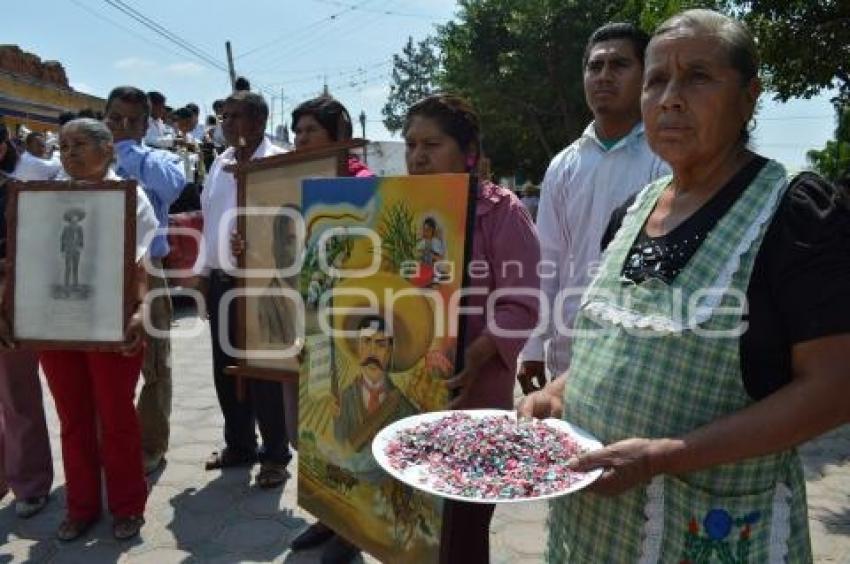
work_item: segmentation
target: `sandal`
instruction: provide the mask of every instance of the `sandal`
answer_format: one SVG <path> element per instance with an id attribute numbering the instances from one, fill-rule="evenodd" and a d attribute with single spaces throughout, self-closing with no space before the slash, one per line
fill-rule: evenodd
<path id="1" fill-rule="evenodd" d="M 146 523 L 142 515 L 136 515 L 138 516 L 118 517 L 115 518 L 113 524 L 113 536 L 118 540 L 126 540 L 134 537 L 138 535 L 142 527 Z"/>
<path id="2" fill-rule="evenodd" d="M 260 470 L 256 477 L 256 482 L 259 487 L 265 489 L 270 489 L 278 487 L 284 484 L 290 476 L 287 467 L 287 463 L 268 462 L 264 462 L 261 466 Z"/>
<path id="3" fill-rule="evenodd" d="M 205 470 L 211 470 L 241 466 L 250 466 L 257 462 L 256 454 L 243 454 L 225 447 L 221 452 L 213 452 L 207 460 L 205 464 Z"/>
<path id="4" fill-rule="evenodd" d="M 98 520 L 98 518 L 94 518 L 89 520 L 75 520 L 67 516 L 61 523 L 57 530 L 57 538 L 61 541 L 67 542 L 75 540 L 86 533 Z"/>

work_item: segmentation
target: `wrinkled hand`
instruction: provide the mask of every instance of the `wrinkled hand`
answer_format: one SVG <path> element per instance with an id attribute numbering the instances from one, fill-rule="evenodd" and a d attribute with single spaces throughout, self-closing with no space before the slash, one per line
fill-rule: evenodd
<path id="1" fill-rule="evenodd" d="M 13 339 L 12 331 L 4 315 L 0 312 L 0 350 L 8 350 L 16 348 L 16 345 Z"/>
<path id="2" fill-rule="evenodd" d="M 230 244 L 231 252 L 234 257 L 238 257 L 244 253 L 246 246 L 246 242 L 238 232 L 236 231 L 231 233 Z"/>
<path id="3" fill-rule="evenodd" d="M 603 475 L 587 489 L 592 492 L 611 496 L 620 494 L 651 480 L 657 472 L 653 469 L 653 463 L 663 441 L 640 438 L 633 438 L 618 442 L 601 449 L 580 456 L 570 465 L 573 470 L 585 472 L 604 467 Z"/>
<path id="4" fill-rule="evenodd" d="M 145 332 L 143 318 L 145 309 L 141 305 L 139 310 L 131 317 L 124 335 L 124 342 L 119 348 L 119 352 L 125 356 L 132 356 L 138 353 L 141 349 L 144 343 L 145 337 Z"/>
<path id="5" fill-rule="evenodd" d="M 546 388 L 534 392 L 521 399 L 517 407 L 517 414 L 519 418 L 537 418 L 541 419 L 548 418 L 563 418 L 564 406 L 562 395 L 552 393 Z"/>
<path id="6" fill-rule="evenodd" d="M 523 393 L 526 395 L 536 391 L 542 390 L 546 384 L 545 365 L 543 361 L 523 361 L 517 374 L 517 379 L 521 387 Z M 535 379 L 538 383 L 535 385 Z"/>

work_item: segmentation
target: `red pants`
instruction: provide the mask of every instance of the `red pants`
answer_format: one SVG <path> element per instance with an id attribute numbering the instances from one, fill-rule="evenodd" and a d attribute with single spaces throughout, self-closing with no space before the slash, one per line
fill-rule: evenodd
<path id="1" fill-rule="evenodd" d="M 40 360 L 55 402 L 61 426 L 61 442 L 66 482 L 69 517 L 75 520 L 88 520 L 97 517 L 101 511 L 101 466 L 105 475 L 109 510 L 115 517 L 125 517 L 143 514 L 147 493 L 142 461 L 140 427 L 134 404 L 134 392 L 143 361 L 142 353 L 129 357 L 116 353 L 72 351 L 49 351 L 40 353 Z"/>

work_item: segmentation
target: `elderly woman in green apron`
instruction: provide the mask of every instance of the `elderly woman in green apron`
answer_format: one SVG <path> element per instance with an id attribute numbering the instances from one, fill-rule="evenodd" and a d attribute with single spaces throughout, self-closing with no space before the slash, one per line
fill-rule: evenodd
<path id="1" fill-rule="evenodd" d="M 810 562 L 812 558 L 807 522 L 805 480 L 794 446 L 850 420 L 850 213 L 848 196 L 811 173 L 789 179 L 782 166 L 747 149 L 747 127 L 760 93 L 756 47 L 750 34 L 738 21 L 708 10 L 691 10 L 673 17 L 658 28 L 647 50 L 642 101 L 643 118 L 651 148 L 670 164 L 674 174 L 651 184 L 612 217 L 600 272 L 583 297 L 570 371 L 523 401 L 519 414 L 564 417 L 590 431 L 608 446 L 574 460 L 574 469 L 605 468 L 601 478 L 587 491 L 554 502 L 550 516 L 547 557 L 550 562 Z"/>

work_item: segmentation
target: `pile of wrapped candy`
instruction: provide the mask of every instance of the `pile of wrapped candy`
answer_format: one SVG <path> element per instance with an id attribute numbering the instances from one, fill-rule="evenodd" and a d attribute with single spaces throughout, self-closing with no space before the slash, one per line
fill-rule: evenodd
<path id="1" fill-rule="evenodd" d="M 539 420 L 519 421 L 506 415 L 473 417 L 465 413 L 453 413 L 444 417 L 400 431 L 386 446 L 385 453 L 393 468 L 402 471 L 412 466 L 421 466 L 424 480 L 438 492 L 470 498 L 491 499 L 510 499 L 536 497 L 564 491 L 584 475 L 568 469 L 568 461 L 580 453 L 582 449 L 570 435 Z"/>

